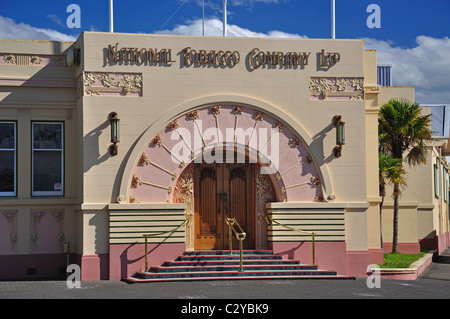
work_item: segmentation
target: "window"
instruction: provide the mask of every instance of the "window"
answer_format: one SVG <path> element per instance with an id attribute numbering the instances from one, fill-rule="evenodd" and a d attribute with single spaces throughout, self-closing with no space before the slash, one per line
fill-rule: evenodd
<path id="1" fill-rule="evenodd" d="M 16 196 L 16 122 L 0 122 L 0 196 Z"/>
<path id="2" fill-rule="evenodd" d="M 37 122 L 32 122 L 32 129 L 32 196 L 59 196 L 63 195 L 63 139 L 63 123 Z"/>
<path id="3" fill-rule="evenodd" d="M 448 183 L 447 179 L 448 175 L 448 171 L 444 166 L 443 171 L 443 185 L 444 201 L 447 202 L 448 198 Z"/>
<path id="4" fill-rule="evenodd" d="M 436 164 L 434 164 L 434 186 L 435 198 L 439 198 L 439 165 L 438 167 L 439 163 L 437 158 L 436 160 Z"/>

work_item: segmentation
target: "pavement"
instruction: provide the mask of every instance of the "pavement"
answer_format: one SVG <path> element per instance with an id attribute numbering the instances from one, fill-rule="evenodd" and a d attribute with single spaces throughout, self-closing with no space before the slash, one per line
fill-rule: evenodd
<path id="1" fill-rule="evenodd" d="M 262 280 L 240 281 L 179 282 L 157 283 L 130 284 L 120 281 L 82 281 L 80 288 L 68 288 L 66 280 L 42 281 L 8 281 L 0 282 L 0 299 L 63 299 L 68 300 L 85 299 L 117 299 L 134 301 L 148 309 L 164 305 L 176 314 L 187 312 L 208 311 L 213 308 L 194 308 L 203 305 L 208 305 L 216 307 L 214 317 L 221 312 L 229 315 L 231 310 L 241 314 L 258 310 L 260 315 L 264 314 L 262 305 L 269 307 L 272 311 L 276 310 L 297 308 L 299 301 L 318 299 L 367 299 L 371 300 L 408 299 L 450 299 L 450 248 L 436 258 L 433 262 L 422 274 L 418 279 L 413 281 L 380 279 L 379 288 L 368 288 L 366 277 L 353 280 Z"/>

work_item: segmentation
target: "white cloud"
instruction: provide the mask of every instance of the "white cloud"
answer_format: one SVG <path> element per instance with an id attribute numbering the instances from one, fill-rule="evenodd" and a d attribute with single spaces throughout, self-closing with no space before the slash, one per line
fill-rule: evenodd
<path id="1" fill-rule="evenodd" d="M 236 25 L 227 24 L 227 35 L 231 37 L 261 37 L 284 38 L 304 38 L 307 36 L 301 36 L 297 34 L 288 33 L 281 31 L 270 31 L 267 33 L 263 33 L 252 31 L 248 29 L 242 28 Z M 202 19 L 198 19 L 193 21 L 189 21 L 186 25 L 179 25 L 175 26 L 172 30 L 162 30 L 155 33 L 162 34 L 189 35 L 202 35 Z M 223 36 L 223 22 L 218 19 L 205 19 L 205 36 Z"/>
<path id="2" fill-rule="evenodd" d="M 7 39 L 18 39 L 41 40 L 64 41 L 75 41 L 76 37 L 72 36 L 50 29 L 45 29 L 33 27 L 27 24 L 21 23 L 17 23 L 13 20 L 6 17 L 0 16 L 0 38 Z"/>
<path id="3" fill-rule="evenodd" d="M 412 48 L 402 48 L 390 42 L 386 41 L 370 39 L 365 39 L 365 45 L 366 49 L 375 49 L 378 53 L 378 64 L 392 64 L 392 69 L 393 85 L 400 86 L 415 86 L 416 101 L 423 103 L 450 103 L 450 83 L 449 79 L 450 71 L 450 40 L 448 37 L 442 38 L 435 38 L 427 36 L 418 36 L 416 39 L 416 46 Z"/>

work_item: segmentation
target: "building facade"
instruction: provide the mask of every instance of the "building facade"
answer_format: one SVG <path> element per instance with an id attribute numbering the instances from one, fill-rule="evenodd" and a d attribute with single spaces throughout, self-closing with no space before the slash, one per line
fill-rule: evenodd
<path id="1" fill-rule="evenodd" d="M 64 274 L 68 263 L 80 265 L 82 280 L 118 280 L 144 269 L 145 234 L 157 235 L 148 239 L 148 266 L 157 266 L 187 250 L 228 249 L 226 217 L 235 217 L 247 233 L 245 249 L 271 249 L 285 256 L 311 262 L 311 237 L 265 221 L 267 216 L 283 224 L 303 230 L 316 232 L 316 263 L 322 268 L 331 268 L 342 274 L 364 276 L 369 264 L 382 262 L 379 213 L 377 127 L 378 108 L 392 97 L 406 97 L 414 100 L 414 89 L 410 87 L 382 87 L 377 84 L 376 51 L 365 50 L 363 40 L 274 39 L 148 35 L 84 32 L 75 43 L 8 40 L 0 40 L 0 148 L 2 181 L 0 192 L 0 278 L 34 278 Z"/>

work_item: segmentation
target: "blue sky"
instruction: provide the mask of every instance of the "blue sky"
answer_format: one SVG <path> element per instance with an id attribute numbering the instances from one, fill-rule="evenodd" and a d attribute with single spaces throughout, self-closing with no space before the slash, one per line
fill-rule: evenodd
<path id="1" fill-rule="evenodd" d="M 450 85 L 448 79 L 450 72 L 450 23 L 450 0 L 336 0 L 336 38 L 365 38 L 367 48 L 379 50 L 379 63 L 388 63 L 393 65 L 395 85 L 416 85 L 416 97 L 420 102 L 437 103 L 450 103 Z M 98 31 L 105 32 L 109 30 L 108 0 L 45 0 L 35 1 L 13 0 L 0 0 L 0 38 L 17 38 L 52 40 L 74 40 L 82 31 Z M 230 36 L 253 36 L 331 38 L 330 25 L 331 0 L 228 0 L 228 28 Z M 162 0 L 134 1 L 114 0 L 114 32 L 134 33 L 201 34 L 202 0 Z M 222 0 L 205 0 L 206 35 L 220 35 L 222 27 Z M 70 13 L 66 12 L 69 4 L 79 4 L 81 11 L 81 28 L 68 28 L 66 21 Z M 369 4 L 376 4 L 380 6 L 381 28 L 369 28 L 365 22 L 371 13 L 366 12 Z"/>

